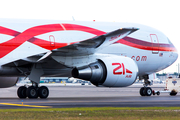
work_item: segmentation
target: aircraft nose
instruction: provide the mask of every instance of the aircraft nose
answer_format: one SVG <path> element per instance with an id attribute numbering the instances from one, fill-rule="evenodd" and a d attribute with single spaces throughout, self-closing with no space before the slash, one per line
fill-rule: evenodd
<path id="1" fill-rule="evenodd" d="M 169 57 L 172 58 L 173 58 L 173 62 L 175 62 L 178 58 L 178 52 L 176 48 L 171 42 L 168 38 L 169 43 L 171 47 L 170 52 L 171 50 L 171 53 Z"/>
<path id="2" fill-rule="evenodd" d="M 172 52 L 173 54 L 172 53 L 173 61 L 174 63 L 178 58 L 178 52 L 176 48 L 174 46 L 174 51 Z"/>
<path id="3" fill-rule="evenodd" d="M 175 62 L 178 58 L 178 53 L 176 52 L 174 54 L 175 58 Z"/>

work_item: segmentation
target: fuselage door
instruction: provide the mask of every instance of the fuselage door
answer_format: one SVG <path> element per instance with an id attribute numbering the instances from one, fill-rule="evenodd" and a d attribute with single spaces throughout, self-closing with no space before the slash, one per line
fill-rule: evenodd
<path id="1" fill-rule="evenodd" d="M 159 52 L 159 43 L 158 38 L 156 34 L 150 34 L 150 36 L 152 44 L 152 53 L 154 54 L 158 54 Z"/>
<path id="2" fill-rule="evenodd" d="M 50 35 L 49 38 L 50 42 L 50 46 L 53 47 L 55 47 L 55 37 L 52 35 Z"/>

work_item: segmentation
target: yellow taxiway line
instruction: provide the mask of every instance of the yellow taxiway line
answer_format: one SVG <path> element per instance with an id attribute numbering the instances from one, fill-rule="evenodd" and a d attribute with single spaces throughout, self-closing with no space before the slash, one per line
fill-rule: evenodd
<path id="1" fill-rule="evenodd" d="M 28 107 L 32 107 L 43 108 L 52 107 L 50 106 L 42 106 L 30 105 L 18 104 L 6 103 L 0 103 L 2 105 L 6 105 L 15 106 Z"/>

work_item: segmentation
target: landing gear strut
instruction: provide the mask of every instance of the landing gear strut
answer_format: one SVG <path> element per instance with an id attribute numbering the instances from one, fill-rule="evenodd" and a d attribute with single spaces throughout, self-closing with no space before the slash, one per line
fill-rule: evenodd
<path id="1" fill-rule="evenodd" d="M 29 86 L 28 88 L 24 86 L 22 86 L 18 88 L 17 94 L 19 98 L 26 98 L 27 97 L 31 99 L 34 98 L 35 99 L 39 97 L 41 98 L 45 98 L 44 99 L 48 97 L 49 93 L 49 91 L 47 87 L 45 86 L 37 87 L 39 86 Z"/>
<path id="2" fill-rule="evenodd" d="M 44 73 L 42 66 L 42 64 L 40 63 L 37 63 L 33 64 L 29 75 L 26 75 L 25 72 L 24 72 L 20 69 L 17 69 L 21 72 L 25 74 L 24 75 L 29 78 L 30 81 L 31 79 L 32 85 L 32 86 L 27 87 L 23 86 L 19 87 L 18 91 L 17 92 L 18 97 L 21 98 L 25 98 L 27 97 L 31 99 L 31 98 L 35 98 L 35 99 L 39 97 L 42 98 L 47 98 L 49 94 L 49 92 L 48 88 L 44 86 L 38 87 L 38 83 L 40 83 L 40 78 Z"/>
<path id="3" fill-rule="evenodd" d="M 152 95 L 152 91 L 151 87 L 147 87 L 147 86 L 152 84 L 151 81 L 147 80 L 149 79 L 148 75 L 146 75 L 142 77 L 144 80 L 144 87 L 141 88 L 139 92 L 141 96 L 151 96 Z"/>

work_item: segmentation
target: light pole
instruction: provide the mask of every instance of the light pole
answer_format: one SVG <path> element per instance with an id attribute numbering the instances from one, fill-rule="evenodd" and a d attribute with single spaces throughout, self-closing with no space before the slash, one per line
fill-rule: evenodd
<path id="1" fill-rule="evenodd" d="M 179 62 L 178 64 L 178 79 L 179 77 Z"/>

